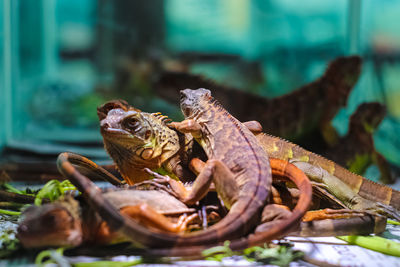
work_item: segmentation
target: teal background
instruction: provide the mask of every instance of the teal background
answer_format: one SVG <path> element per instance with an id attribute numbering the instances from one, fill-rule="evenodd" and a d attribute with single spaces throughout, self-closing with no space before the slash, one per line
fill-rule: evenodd
<path id="1" fill-rule="evenodd" d="M 400 164 L 400 142 L 397 137 L 400 114 L 400 73 L 398 59 L 400 48 L 400 35 L 398 17 L 400 10 L 400 2 L 391 0 L 352 1 L 340 0 L 325 1 L 311 0 L 296 1 L 228 0 L 215 1 L 175 0 L 144 2 L 131 1 L 91 0 L 86 1 L 72 0 L 0 0 L 0 43 L 0 147 L 7 145 L 26 146 L 63 140 L 74 142 L 80 140 L 100 142 L 95 107 L 107 99 L 126 97 L 138 107 L 162 111 L 173 117 L 177 111 L 155 96 L 146 95 L 146 85 L 138 98 L 138 92 L 123 94 L 113 86 L 118 68 L 133 56 L 145 58 L 154 50 L 171 56 L 179 52 L 192 51 L 240 55 L 244 62 L 258 62 L 263 79 L 249 78 L 244 70 L 227 63 L 197 64 L 191 66 L 190 72 L 202 74 L 225 84 L 246 89 L 261 96 L 272 97 L 282 95 L 320 76 L 329 61 L 340 55 L 359 54 L 365 59 L 362 75 L 346 106 L 333 121 L 340 134 L 346 134 L 348 118 L 360 103 L 367 101 L 380 101 L 388 106 L 388 115 L 375 135 L 376 147 L 392 162 Z M 387 53 L 395 59 L 386 61 L 377 69 L 372 59 L 378 53 Z"/>

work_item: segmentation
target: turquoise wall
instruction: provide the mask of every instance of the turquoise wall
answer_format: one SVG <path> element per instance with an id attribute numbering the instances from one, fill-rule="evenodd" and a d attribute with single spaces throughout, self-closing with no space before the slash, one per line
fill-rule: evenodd
<path id="1" fill-rule="evenodd" d="M 3 16 L 0 16 L 0 150 L 1 150 L 5 142 L 5 114 L 4 105 L 5 107 L 4 98 L 5 94 L 4 89 L 4 48 L 3 50 L 4 44 L 4 23 Z M 4 8 L 4 1 L 0 1 L 0 14 L 3 14 Z"/>

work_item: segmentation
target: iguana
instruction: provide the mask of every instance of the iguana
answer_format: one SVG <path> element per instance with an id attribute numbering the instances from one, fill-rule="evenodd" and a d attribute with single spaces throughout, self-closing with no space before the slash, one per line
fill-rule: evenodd
<path id="1" fill-rule="evenodd" d="M 375 183 L 361 176 L 355 174 L 345 169 L 332 161 L 306 150 L 299 146 L 283 139 L 262 133 L 262 127 L 255 121 L 243 123 L 252 129 L 264 150 L 268 153 L 271 158 L 277 158 L 285 160 L 307 162 L 313 165 L 321 168 L 330 174 L 323 177 L 319 177 L 315 174 L 309 174 L 320 183 L 323 178 L 322 185 L 326 188 L 331 189 L 331 193 L 344 202 L 348 208 L 355 207 L 361 209 L 367 209 L 382 213 L 394 218 L 398 217 L 398 212 L 384 205 L 389 205 L 398 210 L 400 209 L 400 192 L 391 188 Z M 153 171 L 157 171 L 163 166 L 171 166 L 169 157 L 166 156 L 162 157 L 164 148 L 168 148 L 167 152 L 170 154 L 174 162 L 178 162 L 179 169 L 185 169 L 186 164 L 188 164 L 188 158 L 193 158 L 197 155 L 184 155 L 187 153 L 193 153 L 192 142 L 188 141 L 182 141 L 178 144 L 186 144 L 187 148 L 179 147 L 177 142 L 172 142 L 168 145 L 164 144 L 169 140 L 158 141 L 162 136 L 166 136 L 165 131 L 168 132 L 168 136 L 176 136 L 170 140 L 189 138 L 187 139 L 192 140 L 191 134 L 183 136 L 179 133 L 171 132 L 167 125 L 163 116 L 159 114 L 151 114 L 137 110 L 141 116 L 135 115 L 138 124 L 135 126 L 152 133 L 147 139 L 142 139 L 138 142 L 136 138 L 132 137 L 128 133 L 135 130 L 133 129 L 124 132 L 122 126 L 115 123 L 114 125 L 121 135 L 126 133 L 125 141 L 126 145 L 123 155 L 118 154 L 120 150 L 111 151 L 113 145 L 106 145 L 109 153 L 117 164 L 121 161 L 121 157 L 131 157 L 131 162 L 136 160 L 133 159 L 144 146 L 147 149 L 157 151 L 157 153 L 152 153 L 157 157 L 159 164 Z M 99 109 L 101 123 L 103 123 L 113 118 L 105 116 L 110 109 L 106 110 L 101 106 Z M 163 172 L 173 177 L 181 177 L 181 174 L 174 173 L 174 168 L 168 167 L 163 169 Z M 111 136 L 108 138 L 104 138 L 104 142 L 114 143 L 119 141 Z M 121 121 L 129 116 L 125 112 L 125 116 L 121 115 Z M 129 177 L 130 173 L 123 173 L 124 177 Z M 102 130 L 103 138 L 107 130 Z M 119 167 L 120 171 L 123 172 L 123 168 Z M 131 181 L 136 177 L 132 176 Z M 118 103 L 118 101 L 113 101 L 113 103 Z M 175 154 L 170 152 L 175 150 Z"/>
<path id="2" fill-rule="evenodd" d="M 17 236 L 24 248 L 57 247 L 61 246 L 74 247 L 80 245 L 98 245 L 124 241 L 124 237 L 110 230 L 106 223 L 83 201 L 81 197 L 73 198 L 68 195 L 54 202 L 37 206 L 33 205 L 23 211 L 17 232 Z M 160 190 L 144 189 L 142 185 L 121 189 L 110 188 L 103 191 L 103 195 L 124 213 L 131 217 L 141 217 L 144 225 L 162 231 L 183 231 L 187 229 L 200 229 L 201 222 L 196 209 L 188 207 L 170 195 Z M 300 224 L 299 228 L 290 233 L 291 236 L 311 236 L 356 235 L 382 232 L 385 228 L 385 217 L 375 217 L 363 212 L 353 213 L 339 211 L 341 216 L 346 218 L 337 218 L 338 211 L 327 211 L 319 218 L 310 221 L 309 215 L 313 211 L 308 211 Z M 290 211 L 286 209 L 275 210 L 278 212 L 271 216 L 271 212 L 263 215 L 263 222 L 267 222 L 257 227 L 256 232 L 263 231 L 271 221 L 280 223 L 280 218 L 290 216 Z M 213 222 L 218 221 L 220 217 L 215 211 L 216 207 L 207 205 L 207 222 Z M 142 214 L 147 211 L 148 207 L 165 216 L 168 220 L 157 215 L 153 218 L 144 215 L 144 221 Z"/>
<path id="3" fill-rule="evenodd" d="M 157 114 L 144 113 L 130 106 L 124 100 L 114 100 L 106 103 L 97 109 L 102 134 L 105 148 L 116 164 L 122 176 L 128 184 L 132 184 L 149 179 L 149 174 L 144 171 L 144 167 L 150 168 L 154 170 L 160 170 L 174 178 L 179 177 L 184 181 L 194 180 L 194 175 L 187 167 L 191 159 L 191 155 L 205 159 L 204 153 L 200 147 L 193 144 L 193 138 L 189 135 L 177 134 L 177 132 L 165 126 L 167 117 Z M 162 125 L 165 127 L 158 127 Z"/>
<path id="4" fill-rule="evenodd" d="M 347 57 L 340 57 L 331 62 L 323 75 L 318 79 L 295 90 L 289 94 L 270 99 L 232 88 L 228 88 L 205 79 L 197 75 L 193 75 L 183 72 L 166 72 L 161 75 L 155 87 L 156 93 L 171 103 L 175 103 L 180 90 L 186 88 L 212 88 L 214 96 L 234 116 L 243 122 L 257 119 L 268 133 L 298 142 L 306 135 L 318 128 L 328 143 L 334 143 L 337 138 L 336 133 L 330 123 L 340 108 L 345 106 L 349 93 L 357 81 L 361 71 L 362 59 L 358 56 L 349 56 Z"/>
<path id="5" fill-rule="evenodd" d="M 109 202 L 96 192 L 94 185 L 72 167 L 68 162 L 68 158 L 62 153 L 58 159 L 58 166 L 63 175 L 67 177 L 83 192 L 89 197 L 90 201 L 105 221 L 109 223 L 112 228 L 117 229 L 133 240 L 147 246 L 156 247 L 174 247 L 167 250 L 153 251 L 157 254 L 180 255 L 189 255 L 200 253 L 205 247 L 219 244 L 224 240 L 245 234 L 254 227 L 261 210 L 265 206 L 272 178 L 267 155 L 257 143 L 251 132 L 222 108 L 211 96 L 210 91 L 205 89 L 191 90 L 182 91 L 181 108 L 184 114 L 189 120 L 174 125 L 184 131 L 190 131 L 203 147 L 209 158 L 203 170 L 198 176 L 189 192 L 185 192 L 184 187 L 175 187 L 179 182 L 170 179 L 172 188 L 178 188 L 177 193 L 186 204 L 194 203 L 204 195 L 213 180 L 219 196 L 230 210 L 227 216 L 217 224 L 204 231 L 183 236 L 170 235 L 151 232 L 120 215 Z M 311 186 L 307 178 L 296 168 L 282 161 L 280 166 L 276 166 L 281 175 L 288 175 L 302 192 L 302 197 L 289 219 L 283 221 L 281 225 L 272 228 L 267 231 L 244 240 L 239 240 L 231 242 L 231 249 L 242 249 L 252 245 L 260 244 L 287 233 L 301 218 L 306 211 L 310 202 L 311 194 Z M 225 135 L 230 131 L 229 138 Z M 237 142 L 230 142 L 233 138 Z"/>
<path id="6" fill-rule="evenodd" d="M 51 246 L 77 246 L 83 244 L 105 244 L 119 240 L 123 240 L 123 237 L 110 230 L 106 223 L 79 197 L 74 199 L 70 196 L 66 196 L 56 201 L 39 206 L 32 205 L 23 212 L 21 220 L 19 224 L 17 236 L 25 248 L 31 248 Z M 102 193 L 115 207 L 121 210 L 121 213 L 135 219 L 142 224 L 160 231 L 175 232 L 182 232 L 186 230 L 190 224 L 194 227 L 193 223 L 199 224 L 199 217 L 196 209 L 188 207 L 169 194 L 161 190 L 142 190 L 136 187 L 124 189 L 109 189 Z M 209 213 L 208 217 L 210 222 L 218 220 L 219 216 L 215 211 L 216 207 L 209 206 L 205 208 Z"/>
<path id="7" fill-rule="evenodd" d="M 399 218 L 400 202 L 400 192 L 387 186 L 376 183 L 359 175 L 353 173 L 344 168 L 332 161 L 304 149 L 297 145 L 277 137 L 272 136 L 262 133 L 256 134 L 256 136 L 261 145 L 271 158 L 277 158 L 293 162 L 309 176 L 331 190 L 335 190 L 334 196 L 340 199 L 345 199 L 347 194 L 342 191 L 354 194 L 354 197 L 358 195 L 363 198 L 372 201 L 377 208 L 379 212 L 384 212 L 392 217 L 393 215 Z M 350 202 L 354 200 L 352 196 L 348 201 L 347 205 L 351 205 Z M 394 212 L 388 205 L 398 210 Z M 351 192 L 346 189 L 348 187 Z M 310 168 L 313 170 L 306 170 Z"/>
<path id="8" fill-rule="evenodd" d="M 391 174 L 389 165 L 385 158 L 375 149 L 373 137 L 374 132 L 386 115 L 386 110 L 385 106 L 377 102 L 372 102 L 370 103 L 364 103 L 360 105 L 350 118 L 348 134 L 340 139 L 337 145 L 328 149 L 323 155 L 353 172 L 361 174 L 365 172 L 369 165 L 373 163 L 380 169 L 380 181 L 386 184 L 395 182 Z"/>
<path id="9" fill-rule="evenodd" d="M 17 236 L 24 248 L 59 247 L 74 247 L 80 245 L 98 245 L 124 241 L 124 237 L 110 230 L 107 224 L 79 197 L 65 196 L 54 202 L 37 206 L 33 205 L 23 211 L 17 232 Z M 103 189 L 102 194 L 114 204 L 122 213 L 134 218 L 143 218 L 138 221 L 148 227 L 152 227 L 161 231 L 180 231 L 200 229 L 201 222 L 196 209 L 188 207 L 170 195 L 157 188 L 148 188 L 143 185 L 138 185 L 128 188 L 113 188 Z M 308 211 L 300 224 L 299 229 L 295 229 L 289 235 L 310 236 L 343 235 L 353 235 L 382 232 L 385 228 L 385 220 L 380 217 L 376 218 L 366 213 L 351 213 L 341 211 L 340 216 L 347 216 L 346 219 L 339 219 L 333 211 L 329 211 L 316 220 L 310 221 Z M 272 216 L 270 211 L 268 217 L 264 214 L 263 221 L 269 221 L 257 227 L 256 232 L 263 231 L 271 220 L 278 222 L 280 218 L 290 216 L 290 211 L 286 209 L 280 210 L 275 209 L 279 213 Z M 208 223 L 218 221 L 220 217 L 216 210 L 216 206 L 206 206 Z M 147 216 L 149 207 L 165 217 L 156 214 L 154 218 Z M 84 157 L 81 161 L 92 162 Z M 88 168 L 95 165 L 91 163 Z M 334 219 L 324 219 L 334 217 Z M 96 168 L 101 169 L 98 165 Z"/>

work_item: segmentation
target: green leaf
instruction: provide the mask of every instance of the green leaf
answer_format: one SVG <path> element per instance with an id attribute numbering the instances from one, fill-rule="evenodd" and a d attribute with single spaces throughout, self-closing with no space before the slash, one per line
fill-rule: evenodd
<path id="1" fill-rule="evenodd" d="M 16 215 L 18 216 L 22 213 L 17 211 L 12 211 L 8 210 L 0 209 L 0 214 L 11 215 Z"/>
<path id="2" fill-rule="evenodd" d="M 66 180 L 62 181 L 64 182 L 60 182 L 57 180 L 50 180 L 50 181 L 46 183 L 43 187 L 37 194 L 35 200 L 35 205 L 41 205 L 43 198 L 47 198 L 51 200 L 49 201 L 54 201 L 65 194 L 66 191 L 76 190 L 76 188 L 72 185 L 70 181 Z"/>
<path id="3" fill-rule="evenodd" d="M 222 261 L 222 259 L 226 257 L 230 257 L 234 255 L 243 255 L 246 260 L 254 262 L 255 261 L 264 263 L 269 264 L 281 266 L 287 266 L 293 261 L 301 258 L 305 255 L 303 252 L 294 250 L 290 247 L 282 245 L 271 248 L 267 247 L 267 244 L 263 247 L 256 246 L 248 248 L 242 251 L 242 253 L 236 253 L 231 250 L 229 246 L 230 242 L 226 240 L 223 246 L 217 246 L 203 251 L 202 254 L 207 260 Z"/>
<path id="4" fill-rule="evenodd" d="M 46 250 L 43 251 L 38 254 L 35 260 L 35 264 L 38 266 L 44 266 L 51 263 L 55 263 L 58 265 L 56 266 L 65 267 L 70 266 L 70 264 L 67 258 L 63 256 L 64 248 L 59 248 L 55 250 L 54 249 Z"/>
<path id="5" fill-rule="evenodd" d="M 125 267 L 137 265 L 142 263 L 142 259 L 138 259 L 136 260 L 124 262 L 118 261 L 102 261 L 88 262 L 76 263 L 72 265 L 75 267 L 109 267 L 107 266 L 114 267 Z"/>
<path id="6" fill-rule="evenodd" d="M 349 244 L 356 245 L 369 249 L 389 255 L 400 257 L 400 243 L 382 237 L 376 236 L 338 236 L 337 238 L 345 241 L 349 243 Z"/>
<path id="7" fill-rule="evenodd" d="M 388 219 L 387 222 L 387 224 L 398 225 L 400 225 L 400 222 Z"/>
<path id="8" fill-rule="evenodd" d="M 226 240 L 228 241 L 225 241 L 223 246 L 217 246 L 207 249 L 202 252 L 203 257 L 207 260 L 222 261 L 223 258 L 228 257 L 235 255 L 235 253 L 230 249 L 229 244 L 230 246 L 230 241 Z"/>
<path id="9" fill-rule="evenodd" d="M 261 262 L 267 264 L 282 266 L 287 266 L 293 261 L 302 258 L 304 255 L 304 253 L 300 251 L 294 250 L 290 247 L 285 246 L 281 245 L 275 247 L 269 248 L 265 245 L 264 247 L 257 247 L 259 246 L 249 248 L 244 250 L 245 258 L 250 261 L 254 261 Z"/>
<path id="10" fill-rule="evenodd" d="M 26 194 L 23 191 L 19 190 L 11 185 L 7 183 L 5 183 L 2 185 L 6 191 L 18 194 Z"/>

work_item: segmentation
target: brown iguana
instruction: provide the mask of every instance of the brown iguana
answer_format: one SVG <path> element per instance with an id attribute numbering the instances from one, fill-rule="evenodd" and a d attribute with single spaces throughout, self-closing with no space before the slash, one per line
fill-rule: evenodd
<path id="1" fill-rule="evenodd" d="M 218 194 L 230 211 L 219 223 L 206 230 L 182 236 L 170 235 L 152 232 L 121 216 L 109 202 L 103 198 L 101 194 L 96 194 L 97 190 L 93 184 L 73 168 L 68 162 L 68 156 L 61 154 L 58 159 L 58 166 L 63 175 L 67 177 L 85 194 L 89 197 L 90 203 L 94 206 L 105 221 L 114 229 L 121 231 L 129 238 L 146 246 L 155 247 L 173 247 L 169 249 L 148 251 L 160 255 L 188 255 L 199 254 L 205 247 L 204 245 L 212 246 L 218 244 L 225 240 L 248 233 L 255 225 L 262 209 L 266 203 L 272 178 L 267 155 L 258 144 L 253 134 L 244 126 L 223 109 L 211 96 L 210 91 L 205 89 L 191 90 L 182 91 L 181 108 L 184 114 L 188 119 L 181 123 L 174 123 L 174 126 L 193 135 L 203 147 L 209 159 L 204 168 L 196 179 L 190 191 L 179 185 L 178 181 L 168 179 L 172 187 L 184 203 L 194 203 L 206 194 L 211 183 L 214 182 Z M 288 176 L 295 183 L 302 192 L 300 200 L 293 211 L 291 216 L 279 225 L 268 230 L 243 240 L 232 241 L 231 248 L 236 250 L 263 243 L 285 234 L 299 221 L 308 208 L 311 197 L 311 186 L 305 175 L 296 168 L 286 162 L 282 161 L 277 171 Z M 227 139 L 227 131 L 231 132 Z"/>
<path id="2" fill-rule="evenodd" d="M 75 199 L 70 196 L 66 196 L 57 201 L 39 206 L 32 205 L 22 213 L 22 219 L 19 224 L 17 237 L 21 242 L 24 247 L 29 248 L 51 246 L 77 246 L 83 243 L 90 244 L 103 244 L 124 239 L 115 232 L 112 232 L 107 225 L 81 198 Z M 193 223 L 199 224 L 197 210 L 188 207 L 174 197 L 160 190 L 142 190 L 135 187 L 127 189 L 109 189 L 102 193 L 115 207 L 121 210 L 121 213 L 135 219 L 144 225 L 160 231 L 175 232 L 184 232 L 187 228 L 189 223 L 194 227 Z M 211 222 L 219 219 L 218 214 L 213 211 L 216 208 L 210 206 L 205 209 L 210 211 L 208 217 Z"/>
<path id="3" fill-rule="evenodd" d="M 359 56 L 351 56 L 347 57 L 340 57 L 331 62 L 323 75 L 318 79 L 295 90 L 291 93 L 280 97 L 269 99 L 243 91 L 225 87 L 205 79 L 197 75 L 193 75 L 183 72 L 166 72 L 162 74 L 156 86 L 156 94 L 174 104 L 178 96 L 179 90 L 186 88 L 212 88 L 214 97 L 234 116 L 243 122 L 257 119 L 268 133 L 298 142 L 303 137 L 318 128 L 328 143 L 333 143 L 337 140 L 336 132 L 330 123 L 340 108 L 346 104 L 348 96 L 358 79 L 361 69 L 362 61 Z"/>
<path id="4" fill-rule="evenodd" d="M 312 178 L 319 182 L 333 194 L 337 198 L 341 199 L 348 208 L 368 209 L 388 215 L 397 219 L 399 213 L 384 205 L 390 205 L 399 210 L 400 206 L 400 193 L 392 188 L 375 183 L 361 176 L 355 174 L 345 169 L 332 161 L 304 149 L 299 146 L 280 138 L 261 133 L 261 126 L 255 122 L 252 123 L 248 122 L 244 124 L 256 132 L 256 136 L 265 150 L 271 158 L 277 158 L 285 160 L 291 160 L 311 163 L 312 165 L 320 167 L 329 173 L 323 177 L 319 177 L 315 174 L 310 174 Z M 178 147 L 178 142 L 172 142 L 168 145 L 165 144 L 169 139 L 162 139 L 162 136 L 175 136 L 172 140 L 187 138 L 191 139 L 190 135 L 183 136 L 179 133 L 177 133 L 168 128 L 164 116 L 157 114 L 152 114 L 138 111 L 141 115 L 136 115 L 138 124 L 136 126 L 143 130 L 150 131 L 151 135 L 146 139 L 140 139 L 139 143 L 136 139 L 126 134 L 125 140 L 126 146 L 123 155 L 120 155 L 118 150 L 111 152 L 112 146 L 108 144 L 108 151 L 117 164 L 121 161 L 121 157 L 131 157 L 130 162 L 135 161 L 138 149 L 140 152 L 144 148 L 156 151 L 151 154 L 158 158 L 159 165 L 153 171 L 159 170 L 164 166 L 172 166 L 169 162 L 170 158 L 166 156 L 162 157 L 164 148 L 170 154 L 174 162 L 178 162 L 179 169 L 184 169 L 189 160 L 186 159 L 195 157 L 197 155 L 185 155 L 188 153 L 193 153 L 193 149 L 189 147 L 194 143 L 187 141 L 180 141 L 179 145 L 186 144 L 187 148 Z M 163 169 L 162 173 L 166 173 L 172 177 L 182 177 L 181 174 L 174 173 L 174 168 L 168 167 Z M 104 116 L 99 116 L 103 123 L 108 120 L 106 115 L 110 109 L 106 110 L 101 106 L 98 112 Z M 104 142 L 114 143 L 120 140 L 109 137 L 109 138 L 104 137 Z M 123 134 L 122 125 L 114 124 L 117 129 L 121 129 L 120 133 Z M 128 117 L 126 112 L 123 116 L 121 112 L 121 121 Z M 129 177 L 130 173 L 123 173 L 124 177 Z M 102 132 L 103 136 L 108 133 L 104 129 Z M 119 167 L 120 171 L 123 172 L 123 168 Z M 114 105 L 119 101 L 113 101 Z M 133 129 L 126 131 L 129 132 L 135 130 Z M 316 171 L 319 176 L 321 172 Z M 132 176 L 131 181 L 136 177 Z"/>
<path id="5" fill-rule="evenodd" d="M 79 197 L 74 199 L 70 196 L 66 196 L 56 201 L 38 206 L 32 205 L 23 212 L 19 224 L 17 236 L 24 248 L 55 247 L 63 246 L 72 247 L 84 244 L 91 245 L 107 244 L 113 242 L 124 241 L 124 237 L 110 230 L 107 224 Z M 107 189 L 102 192 L 122 213 L 134 218 L 143 218 L 139 221 L 148 227 L 152 225 L 154 229 L 162 231 L 184 231 L 187 224 L 190 230 L 199 229 L 201 222 L 196 214 L 197 210 L 186 206 L 175 198 L 159 190 L 149 189 L 140 185 L 124 189 Z M 337 211 L 325 211 L 319 219 L 313 214 L 310 222 L 310 210 L 303 218 L 299 228 L 289 235 L 310 236 L 343 235 L 355 235 L 371 233 L 381 233 L 385 228 L 385 219 L 381 217 L 376 218 L 366 213 L 352 213 L 340 211 L 342 218 L 338 217 Z M 277 222 L 283 217 L 290 216 L 290 211 L 286 209 L 277 210 L 279 205 L 270 205 L 275 214 L 271 215 L 271 207 L 268 214 L 263 214 L 263 224 L 257 227 L 256 232 L 263 231 L 271 220 Z M 215 211 L 216 207 L 207 205 L 207 223 L 218 221 L 220 217 Z M 148 207 L 165 216 L 167 220 L 162 216 L 148 217 Z M 88 161 L 86 165 L 91 169 L 94 163 L 83 157 L 80 162 Z M 280 205 L 289 203 L 278 201 Z M 297 194 L 292 198 L 299 198 Z M 96 165 L 98 169 L 102 168 Z M 330 217 L 334 219 L 325 219 Z"/>

